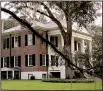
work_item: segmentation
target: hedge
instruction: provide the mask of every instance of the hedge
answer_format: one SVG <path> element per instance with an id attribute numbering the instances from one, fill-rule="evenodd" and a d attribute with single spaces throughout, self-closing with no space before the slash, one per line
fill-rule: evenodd
<path id="1" fill-rule="evenodd" d="M 65 83 L 90 83 L 94 82 L 94 79 L 66 79 L 54 78 L 47 78 L 49 79 L 46 78 L 41 80 L 43 81 L 41 82 L 52 82 Z"/>

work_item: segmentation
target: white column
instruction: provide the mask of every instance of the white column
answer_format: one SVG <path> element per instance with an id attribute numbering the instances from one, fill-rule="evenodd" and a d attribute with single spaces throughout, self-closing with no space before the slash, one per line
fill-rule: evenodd
<path id="1" fill-rule="evenodd" d="M 77 50 L 78 52 L 78 40 L 77 42 L 77 46 L 76 44 Z"/>
<path id="2" fill-rule="evenodd" d="M 89 51 L 91 54 L 92 50 L 92 41 L 89 41 Z"/>
<path id="3" fill-rule="evenodd" d="M 71 52 L 74 53 L 74 37 L 72 37 L 71 46 Z"/>
<path id="4" fill-rule="evenodd" d="M 14 69 L 12 72 L 12 79 L 14 79 Z"/>
<path id="5" fill-rule="evenodd" d="M 64 40 L 61 34 L 61 42 L 63 48 L 64 46 Z"/>
<path id="6" fill-rule="evenodd" d="M 84 45 L 85 47 L 84 40 L 85 39 L 82 39 L 81 48 L 81 52 L 85 53 L 83 52 L 85 52 Z"/>
<path id="7" fill-rule="evenodd" d="M 92 55 L 92 41 L 89 41 L 89 51 L 91 55 Z M 92 56 L 90 58 L 91 61 L 90 62 L 93 67 L 93 61 L 92 63 L 93 59 L 92 61 Z"/>

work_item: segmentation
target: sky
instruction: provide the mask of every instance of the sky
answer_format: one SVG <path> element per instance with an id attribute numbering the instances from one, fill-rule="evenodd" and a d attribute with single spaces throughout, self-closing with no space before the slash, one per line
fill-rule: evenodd
<path id="1" fill-rule="evenodd" d="M 97 25 L 102 26 L 102 25 L 102 5 L 99 10 L 96 10 L 98 11 L 96 12 L 101 14 L 101 16 L 99 16 L 95 19 L 94 24 Z M 10 15 L 6 13 L 2 12 L 1 13 L 1 19 L 7 19 Z M 2 2 L 1 5 L 1 7 L 3 7 L 5 3 L 6 2 Z M 101 2 L 101 4 L 102 4 L 102 3 Z"/>

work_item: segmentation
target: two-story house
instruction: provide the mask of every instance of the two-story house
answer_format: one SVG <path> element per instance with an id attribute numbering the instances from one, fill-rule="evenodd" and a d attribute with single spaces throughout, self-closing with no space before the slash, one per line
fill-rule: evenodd
<path id="1" fill-rule="evenodd" d="M 35 79 L 39 79 L 46 78 L 49 74 L 49 77 L 51 73 L 54 77 L 61 78 L 65 78 L 65 67 L 64 65 L 60 65 L 59 62 L 62 60 L 56 54 L 50 46 L 46 46 L 48 45 L 42 41 L 34 34 L 32 32 L 21 25 L 18 25 L 18 26 L 5 30 L 2 31 L 1 44 L 1 78 L 4 79 L 30 79 L 31 75 L 35 76 Z M 45 38 L 52 42 L 58 49 L 63 47 L 64 45 L 63 37 L 62 37 L 58 27 L 55 23 L 52 22 L 45 24 L 35 21 L 32 27 L 37 31 Z M 85 48 L 87 44 L 89 47 L 89 51 L 93 50 L 92 49 L 92 38 L 91 33 L 90 31 L 85 29 L 86 28 L 82 28 L 78 30 L 74 27 L 73 26 L 72 41 L 72 53 L 76 53 L 74 52 L 77 51 L 85 52 Z M 64 24 L 63 26 L 66 31 L 66 28 Z M 78 65 L 79 66 L 80 66 L 79 62 Z"/>

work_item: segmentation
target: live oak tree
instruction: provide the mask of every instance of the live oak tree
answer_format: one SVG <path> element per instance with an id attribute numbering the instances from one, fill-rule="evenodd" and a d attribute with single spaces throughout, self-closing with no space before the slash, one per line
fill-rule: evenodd
<path id="1" fill-rule="evenodd" d="M 79 27 L 83 27 L 82 26 L 86 28 L 87 24 L 88 24 L 95 20 L 94 19 L 96 15 L 94 5 L 95 2 L 87 1 L 57 1 L 43 2 L 37 1 L 39 2 L 31 2 L 27 1 L 29 2 L 11 2 L 8 4 L 6 5 L 10 5 L 11 3 L 11 6 L 16 8 L 16 12 L 17 12 L 21 11 L 20 12 L 24 11 L 24 15 L 28 15 L 28 17 L 34 19 L 32 18 L 36 18 L 37 20 L 36 15 L 37 11 L 39 14 L 43 15 L 43 19 L 42 17 L 43 20 L 45 16 L 46 17 L 45 20 L 47 17 L 51 20 L 57 24 L 62 36 L 64 40 L 64 49 L 70 54 L 66 55 L 64 54 L 69 60 L 69 61 L 65 59 L 66 69 L 66 78 L 69 78 L 68 71 L 68 67 L 71 67 L 70 60 L 72 64 L 71 53 L 71 48 L 72 32 L 72 26 L 75 21 L 77 23 Z M 61 16 L 62 19 L 65 20 L 67 28 L 66 27 L 66 32 L 63 26 L 58 17 L 59 16 Z M 32 13 L 31 14 L 30 10 L 33 10 L 31 11 L 35 13 Z M 54 14 L 57 12 L 59 14 Z M 36 6 L 40 6 L 41 7 L 36 7 Z M 29 16 L 32 15 L 33 17 Z M 55 12 L 55 13 L 53 12 L 54 10 Z"/>

